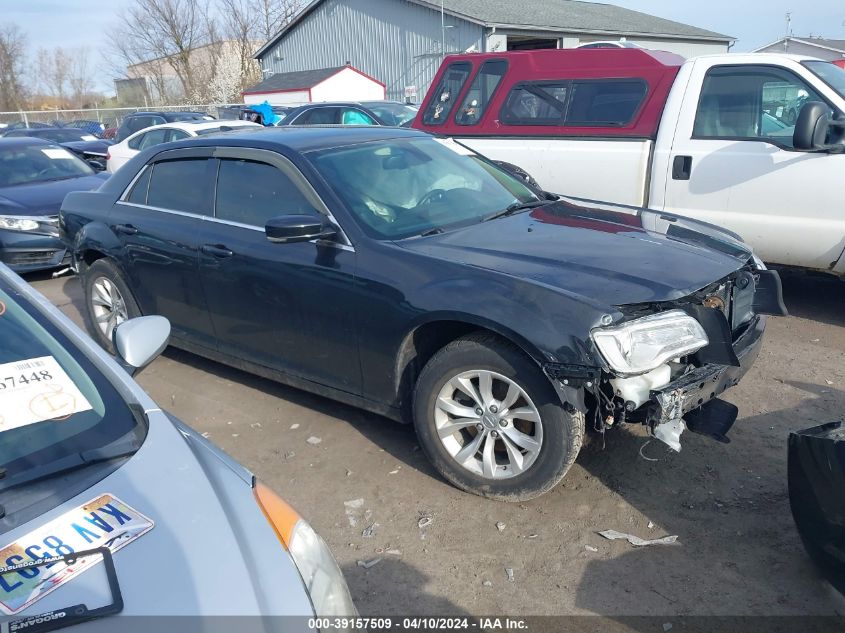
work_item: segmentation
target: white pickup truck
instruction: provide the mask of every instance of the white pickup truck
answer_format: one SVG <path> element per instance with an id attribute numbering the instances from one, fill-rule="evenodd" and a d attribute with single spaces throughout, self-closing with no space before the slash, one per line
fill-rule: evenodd
<path id="1" fill-rule="evenodd" d="M 548 191 L 665 211 L 720 225 L 740 235 L 763 261 L 845 275 L 845 144 L 845 71 L 833 64 L 806 57 L 781 54 L 724 54 L 685 59 L 662 51 L 627 49 L 580 49 L 456 55 L 445 59 L 424 101 L 413 127 L 450 136 L 492 159 L 517 165 Z"/>

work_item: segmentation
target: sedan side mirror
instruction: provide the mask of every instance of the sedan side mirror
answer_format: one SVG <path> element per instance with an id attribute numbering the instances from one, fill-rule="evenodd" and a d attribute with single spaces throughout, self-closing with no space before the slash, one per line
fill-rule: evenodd
<path id="1" fill-rule="evenodd" d="M 330 239 L 336 235 L 336 229 L 329 223 L 325 217 L 315 214 L 293 214 L 275 217 L 268 220 L 265 226 L 265 232 L 268 240 L 275 243 L 288 243 L 310 241 L 316 239 Z"/>
<path id="2" fill-rule="evenodd" d="M 113 344 L 118 357 L 132 377 L 149 364 L 164 351 L 168 344 L 171 328 L 169 321 L 163 316 L 145 316 L 131 319 L 121 324 L 115 328 L 113 336 Z"/>
<path id="3" fill-rule="evenodd" d="M 91 159 L 87 159 L 85 162 L 93 169 L 98 172 L 106 171 L 106 166 L 101 162 L 97 160 Z"/>

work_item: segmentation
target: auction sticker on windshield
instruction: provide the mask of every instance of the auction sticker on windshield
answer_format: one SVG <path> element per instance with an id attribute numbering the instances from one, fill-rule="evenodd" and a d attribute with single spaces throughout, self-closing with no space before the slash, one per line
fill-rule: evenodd
<path id="1" fill-rule="evenodd" d="M 42 357 L 0 364 L 0 432 L 48 420 L 62 421 L 74 413 L 90 410 L 93 408 L 53 356 L 44 356 Z"/>
<path id="2" fill-rule="evenodd" d="M 113 553 L 140 537 L 154 527 L 154 522 L 150 519 L 110 494 L 106 494 L 66 513 L 5 547 L 0 551 L 0 611 L 8 615 L 13 615 L 21 611 L 86 570 L 102 561 L 102 556 L 94 555 L 78 559 L 68 566 L 63 562 L 20 570 L 15 570 L 13 566 L 41 558 L 71 554 L 75 552 L 106 546 Z"/>

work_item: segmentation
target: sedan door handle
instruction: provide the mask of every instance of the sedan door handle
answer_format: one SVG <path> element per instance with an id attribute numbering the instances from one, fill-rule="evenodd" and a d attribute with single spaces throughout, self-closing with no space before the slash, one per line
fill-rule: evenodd
<path id="1" fill-rule="evenodd" d="M 117 233 L 125 235 L 134 235 L 138 233 L 139 229 L 130 224 L 117 224 L 114 228 Z"/>
<path id="2" fill-rule="evenodd" d="M 200 247 L 202 253 L 218 258 L 227 258 L 233 256 L 234 252 L 223 245 L 217 244 L 205 244 Z"/>
<path id="3" fill-rule="evenodd" d="M 672 178 L 675 180 L 690 180 L 692 161 L 692 156 L 678 155 L 674 157 L 672 167 Z"/>

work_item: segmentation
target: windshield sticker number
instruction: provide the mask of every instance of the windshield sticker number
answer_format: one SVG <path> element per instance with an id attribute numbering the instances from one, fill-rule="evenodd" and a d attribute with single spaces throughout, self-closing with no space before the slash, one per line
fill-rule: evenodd
<path id="1" fill-rule="evenodd" d="M 153 521 L 110 494 L 105 494 L 58 517 L 0 550 L 0 613 L 11 615 L 18 613 L 74 577 L 103 560 L 101 556 L 93 555 L 78 559 L 69 564 L 53 562 L 40 567 L 18 568 L 23 563 L 47 557 L 67 555 L 100 547 L 108 547 L 113 554 L 155 527 Z"/>
<path id="2" fill-rule="evenodd" d="M 40 150 L 47 156 L 52 159 L 73 159 L 73 155 L 68 151 L 64 149 L 52 148 Z"/>
<path id="3" fill-rule="evenodd" d="M 93 409 L 93 408 L 53 356 L 42 357 L 0 364 L 0 432 L 48 420 L 62 421 L 76 413 Z"/>

